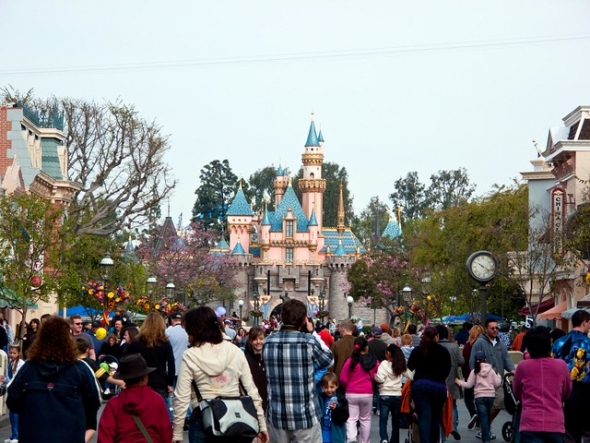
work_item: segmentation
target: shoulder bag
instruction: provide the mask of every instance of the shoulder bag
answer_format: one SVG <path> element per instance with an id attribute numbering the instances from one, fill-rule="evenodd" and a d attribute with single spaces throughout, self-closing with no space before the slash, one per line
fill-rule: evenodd
<path id="1" fill-rule="evenodd" d="M 254 438 L 259 434 L 259 426 L 257 412 L 251 397 L 246 394 L 235 397 L 221 396 L 211 399 L 203 399 L 195 381 L 193 380 L 192 385 L 198 399 L 201 419 L 205 433 L 210 436 L 217 437 L 227 437 Z M 240 381 L 240 391 L 245 390 Z"/>

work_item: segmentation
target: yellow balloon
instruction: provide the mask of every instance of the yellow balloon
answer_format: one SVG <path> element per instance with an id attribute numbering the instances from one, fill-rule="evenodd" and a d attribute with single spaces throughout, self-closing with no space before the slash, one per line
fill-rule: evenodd
<path id="1" fill-rule="evenodd" d="M 98 340 L 102 340 L 106 337 L 107 333 L 106 329 L 102 327 L 101 327 L 97 329 L 95 334 Z"/>

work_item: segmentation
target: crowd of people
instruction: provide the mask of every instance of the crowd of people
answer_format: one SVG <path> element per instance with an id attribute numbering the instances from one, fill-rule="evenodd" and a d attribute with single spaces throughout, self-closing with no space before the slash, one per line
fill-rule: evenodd
<path id="1" fill-rule="evenodd" d="M 199 404 L 202 399 L 248 395 L 253 401 L 258 428 L 257 442 L 369 443 L 372 420 L 378 419 L 380 443 L 399 443 L 401 428 L 413 427 L 421 443 L 461 439 L 458 426 L 460 418 L 485 443 L 496 439 L 491 424 L 504 406 L 504 383 L 511 383 L 514 396 L 522 405 L 520 432 L 521 442 L 580 442 L 590 435 L 585 404 L 589 388 L 590 313 L 580 310 L 572 318 L 573 329 L 569 334 L 529 323 L 513 340 L 502 338 L 499 323 L 489 319 L 482 325 L 465 324 L 457 334 L 445 325 L 427 326 L 419 332 L 414 324 L 402 331 L 385 323 L 362 333 L 350 318 L 337 324 L 313 322 L 304 303 L 292 298 L 284 303 L 277 327 L 254 326 L 247 330 L 227 316 L 224 308 L 214 310 L 205 306 L 164 316 L 150 312 L 139 327 L 133 324 L 122 309 L 111 321 L 105 338 L 96 333 L 103 325 L 85 322 L 76 314 L 68 320 L 50 315 L 30 324 L 31 334 L 24 354 L 22 345 L 8 346 L 9 360 L 7 397 L 12 433 L 8 442 L 88 442 L 98 430 L 97 442 L 182 442 L 187 429 L 190 443 L 252 442 L 252 437 L 235 438 L 212 437 L 204 423 Z M 524 359 L 516 368 L 507 351 L 515 346 L 524 352 Z M 456 404 L 462 397 L 470 416 L 459 418 Z M 99 406 L 108 399 L 99 421 Z"/>

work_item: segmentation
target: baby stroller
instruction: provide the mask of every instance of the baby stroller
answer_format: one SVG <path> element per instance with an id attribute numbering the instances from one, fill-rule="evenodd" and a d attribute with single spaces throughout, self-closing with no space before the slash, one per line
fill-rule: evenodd
<path id="1" fill-rule="evenodd" d="M 505 423 L 502 427 L 502 438 L 508 443 L 519 443 L 520 439 L 519 429 L 519 425 L 521 409 L 521 403 L 515 398 L 512 386 L 512 382 L 514 375 L 513 373 L 508 373 L 504 375 L 503 391 L 504 389 L 504 401 L 505 411 L 512 416 L 512 420 Z"/>
<path id="2" fill-rule="evenodd" d="M 97 362 L 99 366 L 111 375 L 118 369 L 118 360 L 115 356 L 105 354 L 105 355 L 100 356 Z M 107 400 L 114 395 L 117 395 L 120 391 L 119 386 L 110 384 L 105 382 L 103 386 L 102 380 L 99 381 L 103 390 L 102 395 L 103 399 Z M 108 367 L 108 372 L 107 369 L 107 365 Z"/>

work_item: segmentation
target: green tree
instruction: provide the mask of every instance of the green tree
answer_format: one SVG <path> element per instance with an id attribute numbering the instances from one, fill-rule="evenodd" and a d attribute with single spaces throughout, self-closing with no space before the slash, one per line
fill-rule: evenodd
<path id="1" fill-rule="evenodd" d="M 215 160 L 206 165 L 201 169 L 200 178 L 200 185 L 195 192 L 197 199 L 193 208 L 193 221 L 199 224 L 200 229 L 207 231 L 213 231 L 221 233 L 225 222 L 227 210 L 236 191 L 238 182 L 237 176 L 233 173 L 228 160 L 226 159 L 222 161 Z"/>
<path id="2" fill-rule="evenodd" d="M 430 214 L 422 219 L 413 221 L 404 226 L 404 240 L 412 266 L 422 269 L 429 279 L 429 291 L 437 296 L 445 306 L 449 306 L 449 296 L 457 297 L 456 309 L 468 309 L 479 308 L 478 299 L 474 300 L 473 289 L 478 286 L 469 276 L 464 266 L 470 254 L 478 250 L 488 250 L 493 253 L 499 264 L 498 276 L 488 291 L 489 309 L 499 312 L 506 308 L 517 309 L 518 299 L 522 305 L 522 291 L 513 281 L 513 264 L 509 262 L 509 252 L 526 250 L 528 239 L 528 191 L 525 185 L 516 184 L 510 187 L 499 188 L 489 195 L 463 205 L 455 206 Z"/>
<path id="3" fill-rule="evenodd" d="M 265 199 L 268 203 L 268 211 L 274 211 L 274 204 L 273 200 L 274 194 L 274 182 L 276 175 L 276 169 L 270 166 L 258 170 L 249 177 L 248 181 L 249 189 L 246 196 L 253 205 L 254 209 L 258 211 L 264 209 Z"/>
<path id="4" fill-rule="evenodd" d="M 338 210 L 340 190 L 341 183 L 343 187 L 343 199 L 345 215 L 345 224 L 349 226 L 354 218 L 353 201 L 348 185 L 348 173 L 345 167 L 340 167 L 337 163 L 325 162 L 322 166 L 322 178 L 326 180 L 326 189 L 323 196 L 323 225 L 326 227 L 336 227 L 338 216 Z M 303 177 L 303 169 L 300 169 L 293 183 L 294 190 L 301 202 L 301 193 L 297 184 L 297 180 Z"/>
<path id="5" fill-rule="evenodd" d="M 373 196 L 367 206 L 358 217 L 354 217 L 352 225 L 352 229 L 356 236 L 363 244 L 367 248 L 371 248 L 379 239 L 389 220 L 390 214 L 389 208 L 384 202 L 380 201 L 378 196 Z"/>
<path id="6" fill-rule="evenodd" d="M 434 210 L 444 210 L 456 205 L 467 202 L 471 197 L 475 190 L 475 185 L 470 182 L 466 168 L 460 168 L 455 170 L 441 170 L 436 174 L 430 176 L 431 183 L 425 194 L 425 197 L 428 207 Z"/>
<path id="7" fill-rule="evenodd" d="M 63 242 L 59 227 L 64 214 L 63 208 L 54 206 L 50 201 L 31 194 L 14 194 L 0 199 L 0 258 L 1 271 L 0 286 L 0 295 L 4 303 L 21 314 L 23 323 L 30 307 L 41 301 L 48 301 L 50 297 L 59 286 L 59 280 L 62 273 L 61 251 Z M 24 328 L 20 327 L 21 337 L 24 333 Z"/>
<path id="8" fill-rule="evenodd" d="M 398 179 L 394 184 L 395 191 L 390 196 L 391 201 L 394 208 L 402 207 L 402 219 L 405 223 L 405 219 L 418 219 L 424 217 L 424 211 L 427 205 L 426 194 L 426 187 L 419 179 L 417 171 L 413 171 L 408 173 L 405 178 Z"/>

